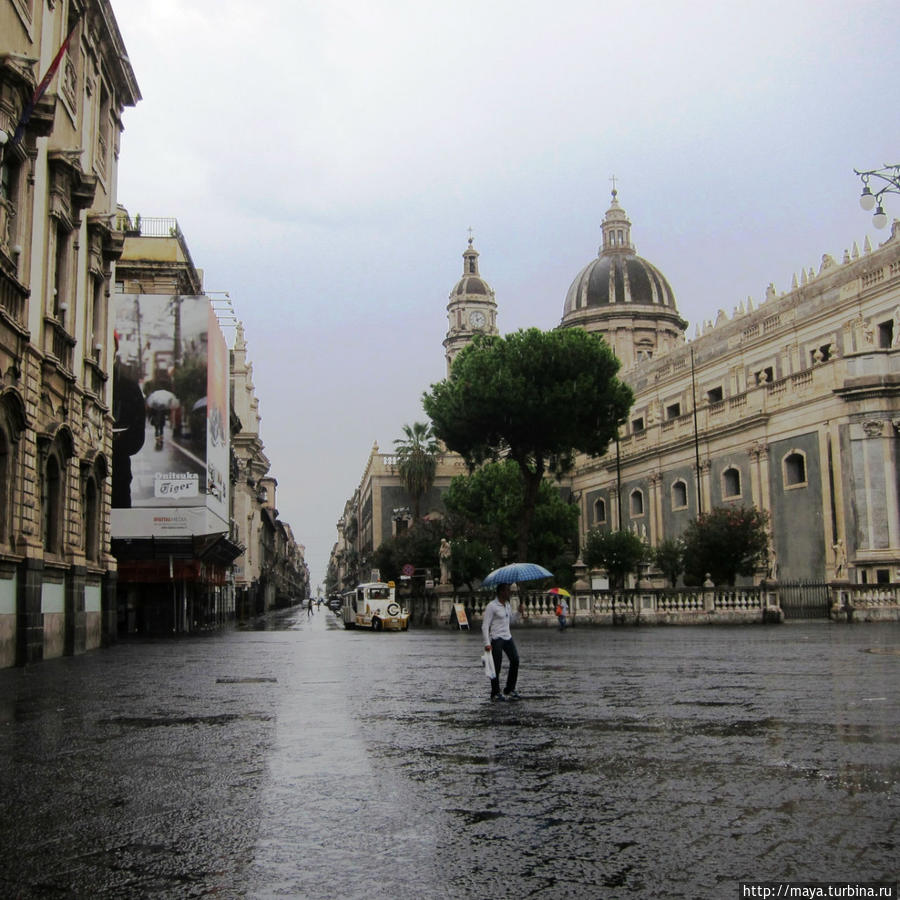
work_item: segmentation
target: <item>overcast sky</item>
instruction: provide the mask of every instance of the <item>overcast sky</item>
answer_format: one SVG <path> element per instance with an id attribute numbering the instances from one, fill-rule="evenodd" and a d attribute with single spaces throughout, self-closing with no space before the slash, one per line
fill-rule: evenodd
<path id="1" fill-rule="evenodd" d="M 788 291 L 792 276 L 865 240 L 885 240 L 858 205 L 860 182 L 852 172 L 900 162 L 900 121 L 896 109 L 900 70 L 900 5 L 895 0 L 711 2 L 570 0 L 455 3 L 343 0 L 111 0 L 144 100 L 126 112 L 120 159 L 119 200 L 133 214 L 177 218 L 208 291 L 228 291 L 245 329 L 262 418 L 261 435 L 278 484 L 278 510 L 305 548 L 314 586 L 322 583 L 344 503 L 358 486 L 373 441 L 388 452 L 406 424 L 426 420 L 420 396 L 446 373 L 443 352 L 448 294 L 460 275 L 470 225 L 483 274 L 496 292 L 501 332 L 558 326 L 570 281 L 596 255 L 614 173 L 637 251 L 666 274 L 690 329 L 747 299 L 761 300 L 769 283 Z M 888 201 L 888 216 L 900 216 L 900 196 Z"/>

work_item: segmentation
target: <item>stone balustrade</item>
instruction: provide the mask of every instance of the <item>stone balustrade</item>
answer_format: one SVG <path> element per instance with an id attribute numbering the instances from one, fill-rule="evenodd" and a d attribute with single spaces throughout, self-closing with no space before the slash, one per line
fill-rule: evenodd
<path id="1" fill-rule="evenodd" d="M 852 584 L 839 582 L 832 585 L 832 596 L 833 600 L 831 616 L 833 620 L 846 622 L 861 621 L 900 621 L 900 584 Z"/>
<path id="2" fill-rule="evenodd" d="M 778 585 L 771 583 L 749 587 L 642 588 L 619 590 L 596 590 L 576 591 L 567 601 L 569 609 L 568 621 L 570 625 L 666 624 L 679 625 L 780 622 L 784 619 Z M 858 585 L 836 582 L 831 585 L 832 601 L 830 618 L 835 621 L 900 621 L 900 584 L 884 585 Z M 438 592 L 409 602 L 415 624 L 445 625 L 451 622 L 452 603 L 463 603 L 472 629 L 479 626 L 485 608 L 494 596 L 494 591 L 459 592 L 454 596 L 449 586 L 441 586 Z M 511 601 L 515 624 L 520 627 L 551 627 L 557 624 L 555 610 L 558 598 L 542 591 L 514 590 Z"/>

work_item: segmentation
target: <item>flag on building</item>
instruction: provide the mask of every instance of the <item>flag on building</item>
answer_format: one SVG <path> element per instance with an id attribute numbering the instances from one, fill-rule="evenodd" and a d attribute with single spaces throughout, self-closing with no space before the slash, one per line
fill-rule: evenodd
<path id="1" fill-rule="evenodd" d="M 17 144 L 20 140 L 37 104 L 45 93 L 57 70 L 79 23 L 81 19 L 76 19 L 73 25 L 43 77 L 37 86 L 30 101 L 23 110 L 12 139 L 12 145 Z"/>

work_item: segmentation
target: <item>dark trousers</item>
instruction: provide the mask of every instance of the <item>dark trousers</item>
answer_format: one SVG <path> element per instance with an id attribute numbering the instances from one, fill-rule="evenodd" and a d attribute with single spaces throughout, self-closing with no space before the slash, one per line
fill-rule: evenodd
<path id="1" fill-rule="evenodd" d="M 491 680 L 491 696 L 500 694 L 499 678 L 501 671 L 503 652 L 507 656 L 509 664 L 504 693 L 508 694 L 516 689 L 519 664 L 519 658 L 516 646 L 512 639 L 493 638 L 491 642 L 491 651 L 497 676 Z"/>

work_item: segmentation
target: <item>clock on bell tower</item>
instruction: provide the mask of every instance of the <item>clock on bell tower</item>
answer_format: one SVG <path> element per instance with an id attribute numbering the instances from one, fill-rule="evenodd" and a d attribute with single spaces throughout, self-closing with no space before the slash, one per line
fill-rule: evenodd
<path id="1" fill-rule="evenodd" d="M 447 308 L 448 316 L 448 331 L 443 343 L 449 375 L 453 360 L 460 350 L 470 342 L 476 334 L 499 334 L 496 323 L 497 317 L 497 307 L 494 292 L 480 275 L 478 268 L 479 253 L 474 249 L 472 233 L 469 228 L 468 246 L 463 255 L 463 275 L 450 292 Z"/>

